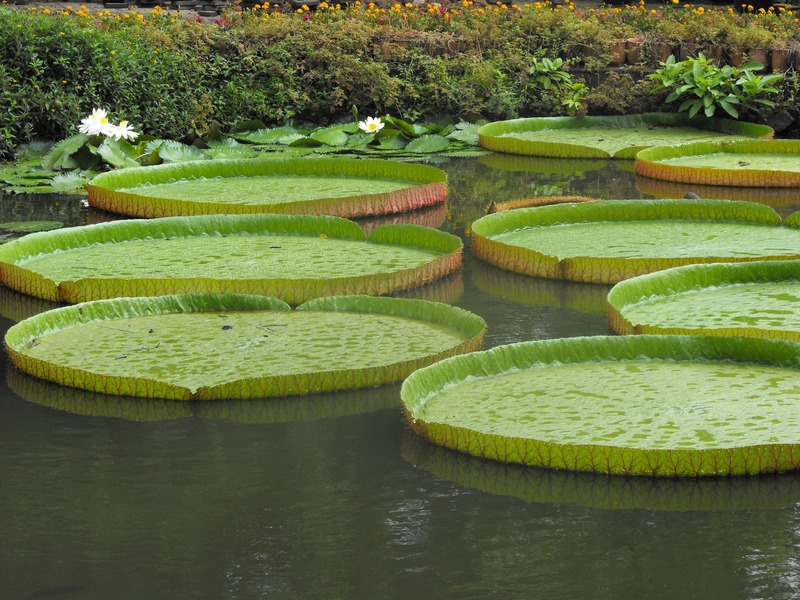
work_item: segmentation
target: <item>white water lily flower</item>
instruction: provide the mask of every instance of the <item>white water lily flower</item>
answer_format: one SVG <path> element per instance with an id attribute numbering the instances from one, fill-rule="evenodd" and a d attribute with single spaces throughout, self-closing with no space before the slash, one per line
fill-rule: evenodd
<path id="1" fill-rule="evenodd" d="M 128 122 L 127 120 L 123 120 L 117 125 L 112 125 L 109 132 L 108 135 L 116 140 L 123 139 L 133 141 L 139 135 Z"/>
<path id="2" fill-rule="evenodd" d="M 95 108 L 91 114 L 82 120 L 78 128 L 79 132 L 89 135 L 97 135 L 102 134 L 106 135 L 112 126 L 107 117 L 107 112 L 105 109 Z"/>
<path id="3" fill-rule="evenodd" d="M 358 125 L 360 130 L 370 133 L 375 133 L 379 131 L 384 127 L 384 123 L 379 118 L 373 117 L 368 117 L 363 121 L 359 121 Z"/>

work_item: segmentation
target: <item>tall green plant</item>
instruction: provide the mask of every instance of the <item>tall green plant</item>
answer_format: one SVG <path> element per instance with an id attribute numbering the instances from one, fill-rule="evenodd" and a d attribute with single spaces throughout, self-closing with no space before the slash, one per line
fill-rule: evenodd
<path id="1" fill-rule="evenodd" d="M 701 111 L 708 117 L 713 116 L 719 108 L 735 119 L 740 117 L 734 105 L 757 111 L 760 106 L 771 107 L 776 103 L 761 96 L 779 91 L 773 84 L 780 82 L 783 78 L 783 74 L 758 75 L 754 73 L 764 68 L 763 63 L 749 62 L 739 67 L 728 65 L 720 67 L 701 53 L 696 57 L 677 62 L 673 54 L 660 64 L 660 69 L 647 76 L 657 82 L 652 92 L 670 91 L 665 101 L 670 102 L 682 101 L 677 111 L 688 112 L 691 118 Z"/>

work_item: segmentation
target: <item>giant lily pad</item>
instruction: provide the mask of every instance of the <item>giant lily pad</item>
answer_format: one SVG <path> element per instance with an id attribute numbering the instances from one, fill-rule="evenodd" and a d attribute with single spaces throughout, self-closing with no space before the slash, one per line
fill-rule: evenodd
<path id="1" fill-rule="evenodd" d="M 617 333 L 634 334 L 640 333 L 730 335 L 775 338 L 800 342 L 800 260 L 794 261 L 768 261 L 748 263 L 683 266 L 638 277 L 617 284 L 608 295 L 609 309 L 609 324 Z"/>
<path id="2" fill-rule="evenodd" d="M 330 297 L 313 300 L 292 311 L 288 305 L 271 297 L 239 295 L 185 295 L 154 298 L 126 298 L 92 302 L 51 310 L 11 326 L 4 341 L 13 364 L 26 373 L 60 384 L 103 393 L 153 398 L 188 400 L 270 397 L 359 388 L 400 381 L 412 371 L 440 359 L 480 348 L 486 323 L 479 316 L 448 305 L 403 299 L 362 296 Z"/>
<path id="3" fill-rule="evenodd" d="M 780 187 L 797 188 L 800 184 L 800 140 L 728 140 L 700 142 L 671 147 L 649 148 L 636 155 L 636 172 L 643 176 L 671 181 L 724 186 L 755 187 Z"/>
<path id="4" fill-rule="evenodd" d="M 462 242 L 457 236 L 415 225 L 388 225 L 376 228 L 367 239 L 356 223 L 335 217 L 271 215 L 221 215 L 120 221 L 33 234 L 0 246 L 0 275 L 7 286 L 24 293 L 54 301 L 74 302 L 124 296 L 147 296 L 186 293 L 254 293 L 273 296 L 294 304 L 319 296 L 347 294 L 381 295 L 422 285 L 457 270 L 461 264 Z"/>
<path id="5" fill-rule="evenodd" d="M 472 228 L 472 250 L 477 257 L 504 269 L 540 277 L 598 283 L 614 283 L 630 277 L 670 267 L 693 263 L 736 262 L 770 259 L 800 259 L 800 230 L 793 227 L 782 227 L 780 217 L 768 206 L 743 202 L 667 200 L 622 200 L 548 206 L 513 210 L 487 215 L 474 222 Z"/>
<path id="6" fill-rule="evenodd" d="M 642 336 L 566 338 L 514 344 L 449 359 L 415 372 L 402 384 L 401 395 L 411 428 L 424 438 L 454 450 L 498 461 L 559 469 L 635 475 L 680 476 L 735 475 L 797 470 L 800 463 L 800 344 L 752 338 L 704 336 Z"/>
<path id="7" fill-rule="evenodd" d="M 699 117 L 691 118 L 682 113 L 645 113 L 622 116 L 548 117 L 517 119 L 486 124 L 479 129 L 480 144 L 485 148 L 505 153 L 568 158 L 634 158 L 637 151 L 654 146 L 670 145 L 720 137 L 772 138 L 773 130 L 768 126 L 724 119 Z"/>
<path id="8" fill-rule="evenodd" d="M 314 157 L 310 158 L 268 158 L 197 161 L 118 170 L 98 175 L 87 186 L 89 205 L 112 212 L 146 218 L 166 216 L 213 214 L 244 214 L 267 213 L 332 215 L 351 217 L 402 212 L 442 202 L 447 196 L 446 172 L 431 166 L 384 160 L 362 160 Z"/>

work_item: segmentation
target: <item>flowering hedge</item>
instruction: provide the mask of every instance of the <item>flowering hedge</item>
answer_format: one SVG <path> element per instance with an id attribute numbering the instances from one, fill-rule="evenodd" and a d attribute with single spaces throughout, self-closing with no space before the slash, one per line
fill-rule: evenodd
<path id="1" fill-rule="evenodd" d="M 731 53 L 737 48 L 778 45 L 791 48 L 799 45 L 798 19 L 788 10 L 712 9 L 674 4 L 581 10 L 570 3 L 553 7 L 549 3 L 477 5 L 468 0 L 460 4 L 414 6 L 396 3 L 385 7 L 355 3 L 344 8 L 322 2 L 315 11 L 284 12 L 270 5 L 244 10 L 232 8 L 216 19 L 200 19 L 159 8 L 115 14 L 68 7 L 57 13 L 42 8 L 0 8 L 0 75 L 5 84 L 0 91 L 0 157 L 11 157 L 15 146 L 35 138 L 60 139 L 76 132 L 75 124 L 94 107 L 104 106 L 113 114 L 123 114 L 145 134 L 177 140 L 255 118 L 270 126 L 293 120 L 322 124 L 349 118 L 353 107 L 361 114 L 393 114 L 413 122 L 443 114 L 473 120 L 564 114 L 568 109 L 531 81 L 529 70 L 535 59 L 560 56 L 576 79 L 589 85 L 588 110 L 598 115 L 663 109 L 663 96 L 655 95 L 643 74 L 658 65 L 650 49 L 657 40 L 667 42 L 675 52 L 683 41 L 703 49 L 713 42 Z M 612 41 L 637 37 L 646 41 L 636 61 L 624 69 L 606 70 L 612 55 Z M 792 78 L 787 78 L 778 107 L 796 111 Z"/>

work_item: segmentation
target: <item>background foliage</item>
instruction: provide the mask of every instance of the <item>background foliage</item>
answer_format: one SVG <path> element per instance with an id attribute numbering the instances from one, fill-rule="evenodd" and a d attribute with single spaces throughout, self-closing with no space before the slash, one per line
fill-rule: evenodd
<path id="1" fill-rule="evenodd" d="M 671 30 L 662 23 L 682 24 L 687 35 L 699 29 L 690 25 L 709 16 L 686 10 L 679 17 L 639 6 L 585 14 L 571 6 L 556 11 L 547 6 L 473 7 L 465 0 L 463 7 L 446 10 L 435 6 L 412 10 L 397 4 L 388 10 L 357 4 L 337 11 L 323 3 L 317 11 L 285 14 L 268 9 L 232 11 L 215 20 L 199 20 L 157 8 L 149 13 L 93 14 L 82 8 L 55 14 L 48 10 L 0 8 L 0 158 L 11 158 L 15 147 L 35 139 L 58 140 L 75 133 L 80 117 L 99 106 L 150 136 L 187 141 L 216 127 L 226 130 L 251 118 L 274 126 L 287 122 L 326 124 L 350 119 L 354 105 L 360 115 L 392 115 L 412 122 L 444 115 L 470 120 L 566 114 L 571 108 L 531 76 L 531 67 L 543 58 L 562 58 L 575 84 L 586 84 L 586 108 L 590 114 L 614 114 L 663 109 L 665 94 L 655 94 L 645 75 L 658 65 L 646 51 L 636 66 L 607 70 L 611 41 L 639 32 L 653 39 Z M 786 77 L 775 110 L 794 111 L 796 78 Z M 733 22 L 743 17 L 730 14 L 728 38 L 754 24 Z M 773 27 L 772 38 L 784 30 Z"/>

